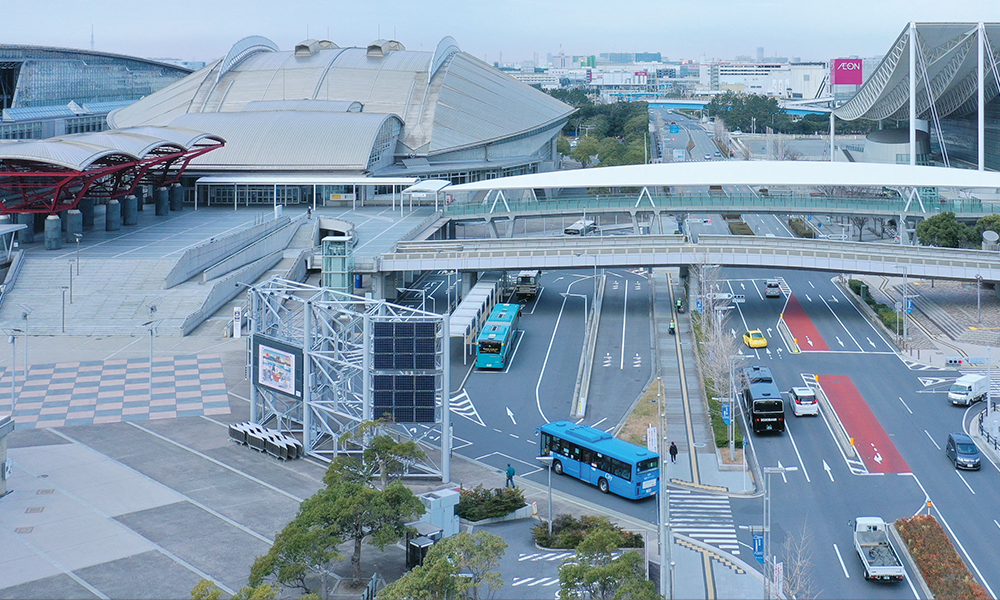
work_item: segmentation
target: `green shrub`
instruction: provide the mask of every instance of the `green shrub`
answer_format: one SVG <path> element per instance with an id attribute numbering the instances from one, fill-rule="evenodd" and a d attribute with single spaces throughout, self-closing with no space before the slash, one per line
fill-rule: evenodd
<path id="1" fill-rule="evenodd" d="M 806 222 L 798 218 L 790 218 L 788 221 L 788 225 L 797 236 L 804 238 L 815 238 L 815 233 L 812 228 L 807 225 Z"/>
<path id="2" fill-rule="evenodd" d="M 918 515 L 896 521 L 896 526 L 902 538 L 923 576 L 934 597 L 939 598 L 972 599 L 986 599 L 991 597 L 984 588 L 977 582 L 962 559 L 958 554 L 947 534 L 934 517 L 929 515 Z"/>
<path id="3" fill-rule="evenodd" d="M 568 514 L 559 514 L 552 521 L 552 536 L 548 535 L 548 522 L 543 520 L 538 523 L 533 529 L 533 536 L 535 543 L 544 548 L 563 549 L 574 549 L 582 542 L 585 536 L 599 529 L 610 529 L 621 533 L 624 539 L 623 548 L 644 548 L 644 540 L 641 534 L 626 531 L 615 525 L 605 516 L 593 516 L 583 515 L 578 519 Z"/>
<path id="4" fill-rule="evenodd" d="M 863 285 L 865 285 L 862 281 L 854 279 L 850 279 L 848 282 L 849 287 L 857 296 L 861 297 L 861 289 Z"/>
<path id="5" fill-rule="evenodd" d="M 481 484 L 472 489 L 462 489 L 456 511 L 459 517 L 471 521 L 477 521 L 490 518 L 503 517 L 526 505 L 521 488 L 502 488 L 486 489 Z"/>
<path id="6" fill-rule="evenodd" d="M 754 235 L 753 230 L 745 222 L 741 221 L 737 221 L 735 222 L 728 222 L 728 226 L 730 231 L 733 235 Z"/>

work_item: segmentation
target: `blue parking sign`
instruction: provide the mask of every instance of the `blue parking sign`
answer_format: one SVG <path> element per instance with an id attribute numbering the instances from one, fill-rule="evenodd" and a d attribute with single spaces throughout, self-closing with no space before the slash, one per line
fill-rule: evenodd
<path id="1" fill-rule="evenodd" d="M 764 538 L 763 533 L 753 533 L 753 553 L 755 558 L 760 564 L 764 564 Z"/>

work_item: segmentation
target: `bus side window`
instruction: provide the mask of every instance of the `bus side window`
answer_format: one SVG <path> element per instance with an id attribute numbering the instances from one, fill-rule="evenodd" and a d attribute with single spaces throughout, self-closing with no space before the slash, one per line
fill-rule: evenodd
<path id="1" fill-rule="evenodd" d="M 586 463 L 590 464 L 594 463 L 594 451 L 587 449 L 581 449 L 581 454 L 580 461 Z"/>
<path id="2" fill-rule="evenodd" d="M 602 471 L 606 472 L 610 472 L 611 466 L 609 458 L 600 454 L 597 454 L 596 468 Z"/>

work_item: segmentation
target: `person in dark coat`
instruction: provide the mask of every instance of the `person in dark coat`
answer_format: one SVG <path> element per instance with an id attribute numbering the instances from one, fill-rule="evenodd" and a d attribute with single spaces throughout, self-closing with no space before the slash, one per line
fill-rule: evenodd
<path id="1" fill-rule="evenodd" d="M 678 449 L 675 442 L 671 441 L 669 448 L 669 452 L 670 458 L 672 463 L 675 463 L 678 452 Z"/>

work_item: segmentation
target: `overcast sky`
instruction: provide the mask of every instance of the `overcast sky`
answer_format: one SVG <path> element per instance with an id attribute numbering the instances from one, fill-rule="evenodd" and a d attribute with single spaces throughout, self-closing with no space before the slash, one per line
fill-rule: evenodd
<path id="1" fill-rule="evenodd" d="M 89 48 L 93 24 L 96 50 L 146 57 L 165 57 L 208 61 L 225 54 L 234 42 L 250 34 L 271 38 L 281 49 L 289 49 L 307 36 L 331 40 L 341 46 L 363 46 L 378 37 L 399 39 L 410 50 L 432 50 L 443 36 L 453 36 L 463 50 L 492 62 L 502 57 L 505 62 L 533 59 L 535 52 L 543 62 L 547 53 L 586 54 L 645 51 L 660 52 L 669 59 L 732 58 L 737 55 L 756 56 L 756 47 L 763 46 L 765 55 L 817 60 L 846 56 L 882 56 L 908 21 L 975 21 L 1000 22 L 1000 0 L 842 0 L 838 2 L 807 0 L 490 0 L 294 0 L 281 2 L 258 0 L 179 0 L 159 2 L 72 0 L 15 0 L 5 3 L 0 24 L 0 43 Z"/>

